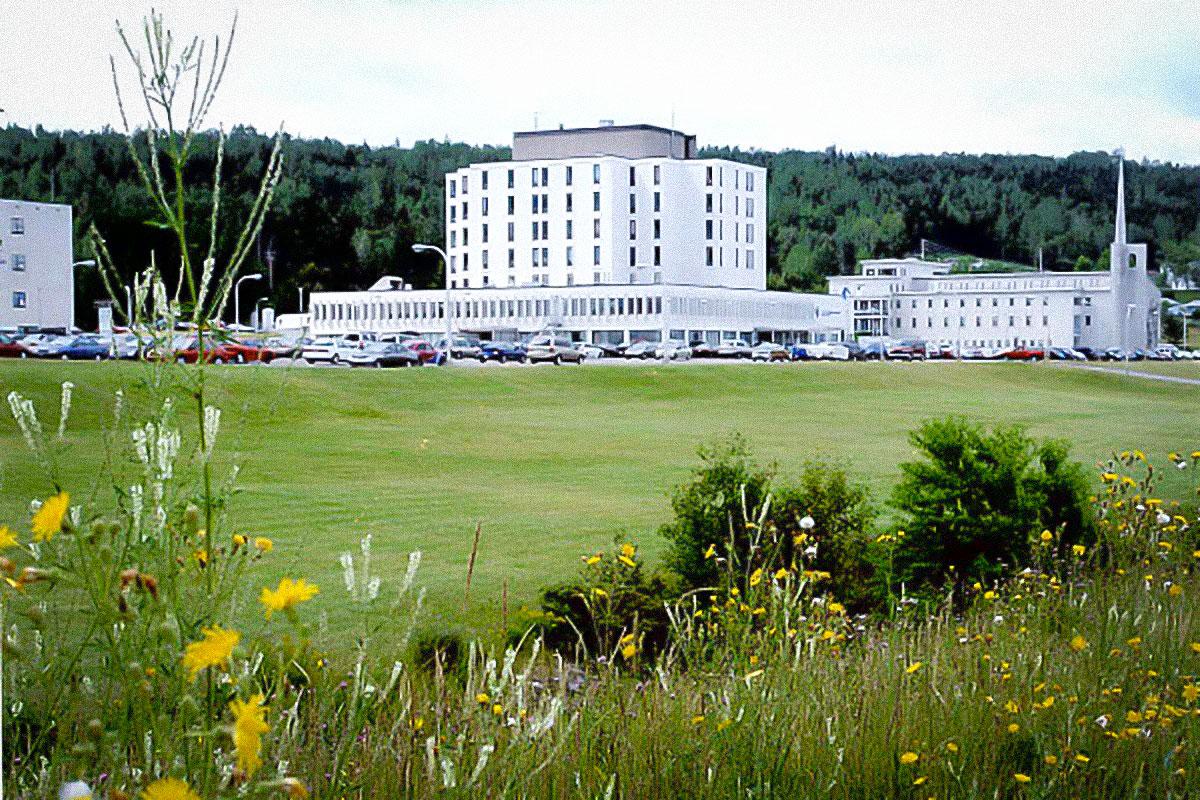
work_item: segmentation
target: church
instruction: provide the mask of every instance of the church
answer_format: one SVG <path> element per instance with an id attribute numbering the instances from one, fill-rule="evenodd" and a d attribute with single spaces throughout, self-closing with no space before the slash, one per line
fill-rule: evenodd
<path id="1" fill-rule="evenodd" d="M 917 340 L 958 350 L 965 348 L 1003 349 L 1019 346 L 1134 350 L 1155 347 L 1159 342 L 1161 294 L 1147 272 L 1147 245 L 1127 242 L 1123 160 L 1118 171 L 1114 240 L 1110 246 L 1111 264 L 1107 271 L 1077 272 L 951 273 L 948 264 L 914 258 L 865 260 L 858 275 L 830 278 L 829 291 L 847 304 L 845 337 Z"/>

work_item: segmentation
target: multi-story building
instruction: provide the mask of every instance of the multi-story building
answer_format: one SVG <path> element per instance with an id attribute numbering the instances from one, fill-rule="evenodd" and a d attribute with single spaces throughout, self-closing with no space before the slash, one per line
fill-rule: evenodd
<path id="1" fill-rule="evenodd" d="M 843 304 L 834 297 L 766 291 L 766 170 L 722 159 L 697 159 L 695 137 L 647 124 L 515 133 L 511 161 L 469 165 L 445 177 L 445 243 L 453 325 L 457 330 L 496 335 L 558 329 L 582 340 L 612 342 L 674 338 L 715 342 L 730 338 L 814 341 L 841 335 Z M 445 295 L 442 290 L 409 291 L 387 276 L 368 291 L 314 293 L 310 299 L 310 325 L 317 334 L 362 329 L 438 332 L 445 331 Z"/>
<path id="2" fill-rule="evenodd" d="M 1002 348 L 1020 345 L 1135 349 L 1155 346 L 1158 342 L 1161 295 L 1147 274 L 1146 245 L 1126 243 L 1123 164 L 1119 168 L 1114 242 L 1110 245 L 1111 266 L 1107 271 L 1077 272 L 951 273 L 948 265 L 912 258 L 863 261 L 859 275 L 830 278 L 829 293 L 845 300 L 846 337 L 884 337 L 919 340 L 951 347 Z"/>
<path id="3" fill-rule="evenodd" d="M 69 328 L 74 323 L 72 253 L 72 208 L 66 205 L 0 199 L 0 328 L 37 327 Z"/>

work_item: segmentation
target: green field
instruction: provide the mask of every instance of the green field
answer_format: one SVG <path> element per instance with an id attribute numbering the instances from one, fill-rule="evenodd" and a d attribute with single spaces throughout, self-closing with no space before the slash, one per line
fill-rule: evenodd
<path id="1" fill-rule="evenodd" d="M 697 444 L 716 435 L 740 430 L 763 461 L 775 460 L 786 475 L 808 459 L 839 460 L 883 499 L 897 476 L 897 463 L 911 456 L 906 434 L 923 419 L 957 412 L 987 423 L 1024 423 L 1035 435 L 1069 437 L 1078 459 L 1092 463 L 1115 450 L 1139 447 L 1161 462 L 1168 451 L 1200 448 L 1200 388 L 1065 368 L 1059 364 L 923 364 L 618 366 L 430 369 L 391 371 L 226 367 L 209 370 L 214 399 L 225 409 L 220 450 L 244 464 L 232 520 L 242 533 L 273 537 L 278 548 L 262 565 L 263 581 L 286 574 L 307 576 L 324 587 L 319 602 L 336 626 L 345 607 L 337 556 L 368 532 L 374 535 L 376 565 L 386 584 L 402 575 L 409 551 L 420 548 L 425 556 L 419 582 L 428 587 L 432 612 L 461 622 L 466 565 L 476 522 L 484 524 L 468 620 L 491 623 L 507 580 L 511 607 L 533 602 L 540 587 L 575 573 L 580 554 L 606 546 L 617 532 L 626 532 L 652 562 L 664 549 L 654 531 L 668 518 L 668 488 L 687 477 Z M 76 383 L 66 474 L 73 495 L 87 494 L 105 452 L 100 437 L 100 415 L 110 413 L 113 391 L 124 385 L 136 400 L 147 366 L 7 362 L 0 365 L 0 388 L 33 397 L 51 431 L 57 418 L 59 381 Z M 49 491 L 6 410 L 0 431 L 3 452 L 0 520 L 27 529 L 27 502 Z"/>

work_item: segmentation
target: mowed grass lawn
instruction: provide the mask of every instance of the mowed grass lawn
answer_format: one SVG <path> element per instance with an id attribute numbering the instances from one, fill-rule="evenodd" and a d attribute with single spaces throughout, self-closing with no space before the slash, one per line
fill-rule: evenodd
<path id="1" fill-rule="evenodd" d="M 226 465 L 235 457 L 243 466 L 230 522 L 241 532 L 274 538 L 277 549 L 257 567 L 256 585 L 287 575 L 309 577 L 323 588 L 317 601 L 335 628 L 346 621 L 347 605 L 337 558 L 369 532 L 374 535 L 374 569 L 394 588 L 413 549 L 425 553 L 419 583 L 427 587 L 433 620 L 480 627 L 496 624 L 503 583 L 507 581 L 510 608 L 534 604 L 540 588 L 575 574 L 581 554 L 606 547 L 622 531 L 640 545 L 643 559 L 657 562 L 665 549 L 655 530 L 669 518 L 669 488 L 687 478 L 700 443 L 737 430 L 746 436 L 758 457 L 792 474 L 808 459 L 839 460 L 883 501 L 897 477 L 897 464 L 913 456 L 906 434 L 926 418 L 958 413 L 987 424 L 1022 423 L 1035 435 L 1069 438 L 1076 458 L 1091 464 L 1120 449 L 1140 448 L 1164 463 L 1167 451 L 1200 449 L 1200 388 L 1039 364 L 929 364 L 503 367 L 373 371 L 220 366 L 209 371 L 213 399 L 225 412 L 220 442 Z M 34 398 L 49 432 L 57 423 L 59 382 L 69 379 L 76 385 L 65 471 L 68 487 L 77 498 L 89 493 L 104 454 L 100 418 L 110 418 L 114 391 L 123 386 L 135 406 L 149 369 L 139 364 L 0 363 L 0 387 Z M 28 531 L 28 501 L 49 491 L 6 409 L 0 427 L 0 522 Z M 463 611 L 463 586 L 476 522 L 483 530 L 468 613 Z"/>

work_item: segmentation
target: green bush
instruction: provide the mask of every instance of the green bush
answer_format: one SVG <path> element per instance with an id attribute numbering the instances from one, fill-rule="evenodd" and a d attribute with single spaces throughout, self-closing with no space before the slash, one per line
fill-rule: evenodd
<path id="1" fill-rule="evenodd" d="M 1033 539 L 1046 529 L 1068 543 L 1092 537 L 1086 504 L 1086 481 L 1081 467 L 1068 459 L 1069 447 L 1057 439 L 1037 443 L 1016 426 L 998 427 L 990 432 L 957 416 L 927 421 L 909 437 L 923 458 L 901 464 L 902 477 L 892 492 L 892 504 L 900 513 L 899 527 L 906 533 L 898 539 L 895 551 L 896 578 L 906 582 L 910 590 L 940 584 L 955 574 L 955 581 L 995 580 L 1027 559 Z"/>

